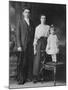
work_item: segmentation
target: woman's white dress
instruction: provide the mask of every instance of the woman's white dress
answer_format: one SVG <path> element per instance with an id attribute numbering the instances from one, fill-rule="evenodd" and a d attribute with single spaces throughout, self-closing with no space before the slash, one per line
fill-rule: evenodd
<path id="1" fill-rule="evenodd" d="M 59 52 L 58 43 L 58 39 L 56 35 L 54 35 L 50 34 L 47 40 L 47 44 L 46 49 L 47 54 L 57 54 Z"/>

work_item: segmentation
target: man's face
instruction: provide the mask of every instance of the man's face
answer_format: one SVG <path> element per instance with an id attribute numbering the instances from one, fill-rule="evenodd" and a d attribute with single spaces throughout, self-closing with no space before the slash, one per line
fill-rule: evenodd
<path id="1" fill-rule="evenodd" d="M 46 19 L 46 17 L 45 16 L 41 16 L 41 19 L 40 19 L 42 23 L 45 23 Z"/>
<path id="2" fill-rule="evenodd" d="M 25 18 L 29 18 L 30 14 L 30 10 L 29 9 L 25 9 L 23 13 L 23 15 Z"/>

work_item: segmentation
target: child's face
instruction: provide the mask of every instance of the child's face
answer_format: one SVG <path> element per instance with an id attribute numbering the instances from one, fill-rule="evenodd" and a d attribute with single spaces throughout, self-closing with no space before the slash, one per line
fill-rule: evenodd
<path id="1" fill-rule="evenodd" d="M 50 33 L 53 34 L 54 34 L 54 28 L 50 28 Z"/>

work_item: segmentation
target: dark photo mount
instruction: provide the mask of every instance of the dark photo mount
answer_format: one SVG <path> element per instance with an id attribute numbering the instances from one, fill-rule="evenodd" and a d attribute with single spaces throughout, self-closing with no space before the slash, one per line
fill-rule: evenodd
<path id="1" fill-rule="evenodd" d="M 14 89 L 23 88 L 40 87 L 42 86 L 46 87 L 51 86 L 62 86 L 66 85 L 66 5 L 64 4 L 55 4 L 41 3 L 29 2 L 9 1 L 9 88 L 16 88 Z M 46 24 L 50 26 L 53 24 L 55 28 L 55 34 L 57 35 L 59 42 L 59 53 L 57 55 L 57 62 L 52 62 L 52 60 L 51 55 L 47 55 L 44 51 L 45 50 L 40 50 L 41 53 L 40 54 L 39 75 L 37 81 L 36 79 L 34 81 L 34 78 L 37 78 L 38 77 L 33 76 L 33 72 L 34 60 L 35 59 L 33 43 L 34 41 L 36 27 L 40 24 L 40 19 L 41 15 L 45 15 L 46 17 Z M 29 9 L 26 11 L 30 10 L 30 23 L 29 25 L 25 25 L 28 23 L 26 23 L 21 19 L 24 19 L 23 14 L 23 13 L 25 9 Z M 30 34 L 26 34 L 27 38 L 27 44 L 22 44 L 24 41 L 25 34 L 26 32 Z M 30 64 L 26 64 L 27 67 L 23 70 L 23 63 L 25 63 L 25 62 Z M 19 42 L 23 50 L 19 51 L 18 50 Z M 27 61 L 26 58 L 24 61 L 24 56 L 32 60 Z M 19 33 L 20 33 L 20 38 L 18 38 Z M 20 32 L 21 30 L 22 32 L 21 34 Z M 26 31 L 29 30 L 29 32 Z M 26 38 L 25 41 L 26 43 Z M 43 44 L 42 46 L 44 47 Z M 23 73 L 25 72 L 26 74 Z M 22 40 L 21 38 L 22 36 Z M 18 40 L 19 39 L 21 40 Z"/>

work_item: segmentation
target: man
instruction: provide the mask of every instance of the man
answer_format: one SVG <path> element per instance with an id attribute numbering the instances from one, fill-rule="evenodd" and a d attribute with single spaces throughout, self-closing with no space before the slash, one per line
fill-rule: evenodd
<path id="1" fill-rule="evenodd" d="M 45 15 L 41 15 L 41 19 L 40 17 L 41 24 L 39 24 L 36 28 L 35 32 L 34 43 L 33 42 L 34 48 L 34 52 L 35 58 L 34 59 L 33 70 L 34 82 L 36 82 L 39 76 L 38 77 L 40 68 L 40 62 L 41 50 L 45 50 L 47 42 L 47 38 L 49 34 L 49 30 L 50 26 L 48 25 L 46 25 L 46 16 Z"/>
<path id="2" fill-rule="evenodd" d="M 22 14 L 22 18 L 21 19 L 17 24 L 17 41 L 18 51 L 21 52 L 22 56 L 21 54 L 21 59 L 19 65 L 19 84 L 24 84 L 25 83 L 27 78 L 29 78 L 31 81 L 32 75 L 32 63 L 33 59 L 32 61 L 33 53 L 33 35 L 34 37 L 33 25 L 30 18 L 30 10 L 27 8 L 25 8 Z"/>

